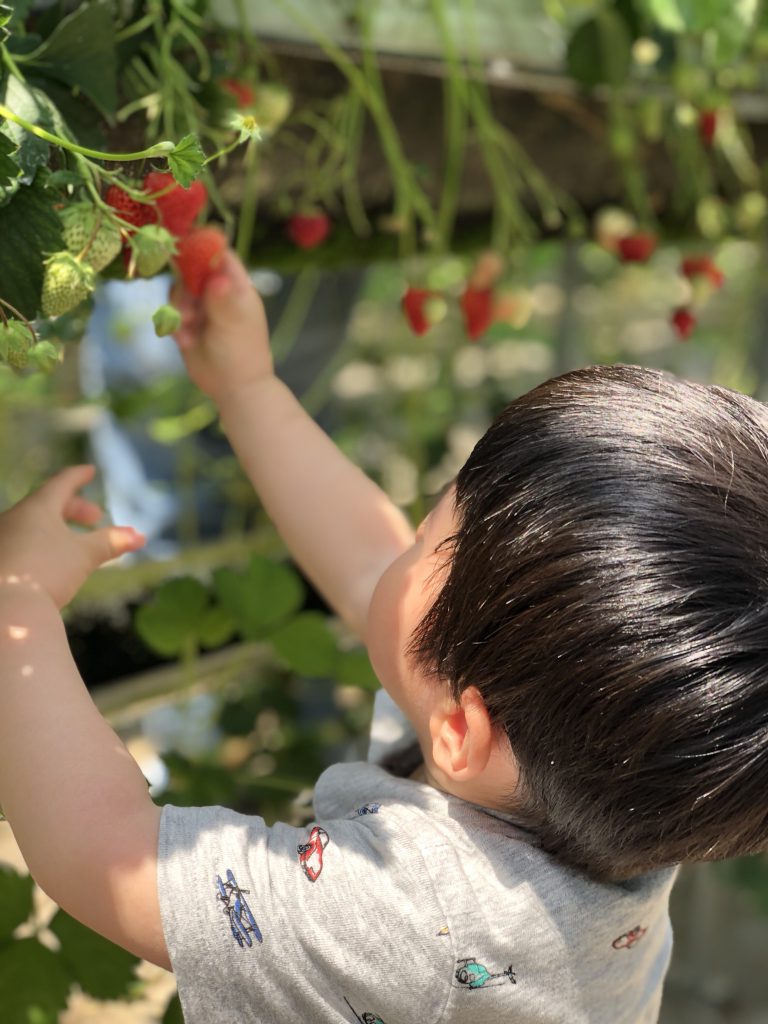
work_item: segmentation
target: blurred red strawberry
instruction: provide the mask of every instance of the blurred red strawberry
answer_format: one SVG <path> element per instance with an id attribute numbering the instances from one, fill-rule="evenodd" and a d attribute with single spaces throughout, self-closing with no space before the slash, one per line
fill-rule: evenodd
<path id="1" fill-rule="evenodd" d="M 623 262 L 647 262 L 656 250 L 658 243 L 658 237 L 653 232 L 639 232 L 624 237 L 618 241 L 618 255 Z"/>
<path id="2" fill-rule="evenodd" d="M 688 340 L 692 334 L 697 324 L 696 318 L 692 312 L 684 307 L 676 310 L 671 318 L 671 322 L 674 329 L 680 340 Z"/>
<path id="3" fill-rule="evenodd" d="M 198 297 L 202 295 L 207 281 L 220 262 L 227 246 L 227 239 L 223 232 L 215 226 L 206 226 L 194 229 L 178 241 L 178 252 L 173 261 L 181 277 L 185 287 L 191 294 Z"/>
<path id="4" fill-rule="evenodd" d="M 490 327 L 494 321 L 494 296 L 492 288 L 479 288 L 467 287 L 461 297 L 460 302 L 466 334 L 473 341 L 479 339 Z"/>
<path id="5" fill-rule="evenodd" d="M 219 87 L 234 97 L 239 108 L 249 108 L 253 106 L 256 98 L 254 89 L 248 82 L 230 77 L 221 79 L 218 82 Z"/>
<path id="6" fill-rule="evenodd" d="M 144 182 L 144 190 L 149 194 L 160 192 L 173 186 L 170 190 L 159 196 L 155 201 L 161 225 L 177 238 L 188 233 L 207 201 L 207 190 L 204 184 L 199 180 L 194 181 L 188 189 L 178 184 L 170 173 L 153 171 L 146 175 Z"/>
<path id="7" fill-rule="evenodd" d="M 328 237 L 331 229 L 331 219 L 323 212 L 319 211 L 310 213 L 296 214 L 289 219 L 287 226 L 287 233 L 292 242 L 300 248 L 307 250 L 317 247 Z"/>
<path id="8" fill-rule="evenodd" d="M 725 281 L 725 276 L 722 270 L 717 266 L 709 255 L 698 255 L 685 258 L 681 265 L 681 273 L 691 280 L 702 277 L 706 278 L 715 289 L 720 289 Z"/>
<path id="9" fill-rule="evenodd" d="M 716 136 L 718 124 L 718 114 L 716 110 L 705 110 L 700 112 L 698 125 L 699 135 L 703 144 L 707 147 L 712 147 Z"/>
<path id="10" fill-rule="evenodd" d="M 419 336 L 424 335 L 441 318 L 440 311 L 444 312 L 444 301 L 439 291 L 409 286 L 406 290 L 401 301 L 401 308 L 412 331 Z"/>

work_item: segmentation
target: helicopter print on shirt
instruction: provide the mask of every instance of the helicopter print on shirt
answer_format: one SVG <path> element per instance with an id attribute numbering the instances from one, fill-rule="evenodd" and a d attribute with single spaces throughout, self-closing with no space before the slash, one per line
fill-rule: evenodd
<path id="1" fill-rule="evenodd" d="M 465 958 L 457 961 L 454 976 L 454 986 L 468 990 L 474 990 L 502 985 L 508 980 L 511 984 L 516 985 L 516 979 L 512 966 L 501 972 L 493 973 L 484 965 L 480 963 L 474 958 Z"/>

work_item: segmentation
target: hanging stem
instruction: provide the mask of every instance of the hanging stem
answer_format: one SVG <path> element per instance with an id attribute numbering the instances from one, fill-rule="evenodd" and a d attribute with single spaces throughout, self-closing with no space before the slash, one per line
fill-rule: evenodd
<path id="1" fill-rule="evenodd" d="M 235 247 L 238 255 L 242 261 L 247 263 L 252 243 L 256 216 L 258 205 L 258 152 L 257 141 L 252 138 L 248 142 L 244 158 L 244 166 L 243 197 L 238 222 L 238 226 Z"/>
<path id="2" fill-rule="evenodd" d="M 68 151 L 94 159 L 119 162 L 124 161 L 136 161 L 158 156 L 167 156 L 175 147 L 175 143 L 168 141 L 160 142 L 149 148 L 138 152 L 124 153 L 103 152 L 84 147 L 56 135 L 30 122 L 18 115 L 0 103 L 0 116 L 13 122 L 32 134 L 48 142 Z"/>
<path id="3" fill-rule="evenodd" d="M 445 168 L 443 190 L 438 215 L 439 236 L 444 246 L 448 245 L 453 233 L 458 207 L 464 160 L 467 124 L 466 119 L 467 101 L 465 81 L 461 65 L 450 29 L 444 0 L 431 0 L 432 11 L 441 35 L 448 72 L 444 85 Z"/>

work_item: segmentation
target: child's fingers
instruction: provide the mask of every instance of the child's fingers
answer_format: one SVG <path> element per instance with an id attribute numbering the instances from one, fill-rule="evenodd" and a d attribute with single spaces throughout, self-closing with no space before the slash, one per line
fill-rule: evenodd
<path id="1" fill-rule="evenodd" d="M 112 527 L 99 529 L 83 536 L 82 540 L 88 549 L 93 563 L 96 567 L 129 552 L 139 550 L 146 542 L 146 537 L 131 527 Z"/>
<path id="2" fill-rule="evenodd" d="M 254 287 L 246 269 L 240 260 L 232 250 L 228 249 L 223 254 L 220 262 L 215 271 L 207 279 L 203 295 L 203 299 L 209 318 L 232 320 L 238 318 L 247 304 L 253 300 Z"/>
<path id="3" fill-rule="evenodd" d="M 66 507 L 79 490 L 94 478 L 97 468 L 91 464 L 85 464 L 68 467 L 56 474 L 47 481 L 31 497 L 37 499 L 50 500 L 63 515 Z"/>
<path id="4" fill-rule="evenodd" d="M 96 504 L 78 495 L 74 495 L 68 501 L 63 510 L 63 516 L 66 521 L 75 523 L 86 526 L 92 526 L 98 523 L 102 519 L 104 514 L 102 509 Z"/>

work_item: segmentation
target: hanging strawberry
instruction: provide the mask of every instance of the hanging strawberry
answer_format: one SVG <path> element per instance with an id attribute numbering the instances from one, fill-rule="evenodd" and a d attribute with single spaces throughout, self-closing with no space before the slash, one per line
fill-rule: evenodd
<path id="1" fill-rule="evenodd" d="M 231 77 L 227 77 L 219 80 L 217 84 L 223 90 L 231 95 L 236 100 L 238 108 L 243 109 L 253 107 L 255 100 L 255 92 L 253 86 L 249 83 L 243 80 Z"/>
<path id="2" fill-rule="evenodd" d="M 403 296 L 401 302 L 401 307 L 405 317 L 412 331 L 418 336 L 423 336 L 433 326 L 444 317 L 446 310 L 445 301 L 440 292 L 434 290 L 409 286 Z"/>
<path id="3" fill-rule="evenodd" d="M 158 214 L 154 204 L 147 202 L 141 202 L 134 198 L 118 185 L 111 185 L 107 190 L 104 197 L 107 204 L 111 206 L 121 218 L 136 227 L 158 222 Z"/>
<path id="4" fill-rule="evenodd" d="M 163 192 L 155 201 L 159 223 L 176 237 L 180 237 L 188 233 L 207 202 L 208 195 L 205 185 L 199 180 L 194 181 L 187 189 L 178 184 L 170 173 L 153 171 L 147 174 L 143 184 L 144 190 L 148 195 Z"/>
<path id="5" fill-rule="evenodd" d="M 653 232 L 639 232 L 626 236 L 618 241 L 618 254 L 621 260 L 626 263 L 634 262 L 641 263 L 647 262 L 656 250 L 658 243 L 658 237 Z"/>
<path id="6" fill-rule="evenodd" d="M 725 282 L 725 276 L 723 272 L 714 262 L 710 255 L 705 254 L 692 256 L 683 259 L 681 266 L 681 273 L 691 281 L 695 281 L 699 278 L 705 278 L 714 290 L 719 290 Z"/>
<path id="7" fill-rule="evenodd" d="M 474 288 L 468 285 L 460 299 L 460 304 L 464 321 L 465 331 L 470 340 L 476 341 L 488 330 L 494 321 L 494 294 L 492 288 Z"/>
<path id="8" fill-rule="evenodd" d="M 220 262 L 227 247 L 227 239 L 223 232 L 215 226 L 206 226 L 195 229 L 179 240 L 177 253 L 173 262 L 179 273 L 186 289 L 197 298 L 202 295 L 207 281 Z"/>
<path id="9" fill-rule="evenodd" d="M 300 248 L 305 250 L 309 250 L 321 245 L 329 235 L 331 228 L 331 221 L 327 214 L 321 211 L 316 211 L 292 215 L 287 224 L 287 233 L 292 242 Z"/>
<path id="10" fill-rule="evenodd" d="M 57 317 L 75 308 L 93 291 L 95 280 L 94 269 L 67 251 L 62 251 L 53 254 L 46 262 L 41 295 L 41 310 L 45 317 Z"/>
<path id="11" fill-rule="evenodd" d="M 694 314 L 686 307 L 681 307 L 674 312 L 671 319 L 671 323 L 679 339 L 684 341 L 689 339 L 697 325 L 697 320 Z"/>
<path id="12" fill-rule="evenodd" d="M 700 112 L 698 124 L 698 129 L 700 138 L 705 147 L 710 148 L 713 146 L 717 132 L 718 124 L 718 112 L 713 109 L 707 109 Z"/>
<path id="13" fill-rule="evenodd" d="M 70 204 L 62 208 L 58 213 L 63 225 L 63 238 L 66 249 L 75 256 L 79 256 L 97 272 L 108 266 L 121 250 L 122 242 L 120 230 L 109 220 L 107 215 L 92 203 L 86 201 Z"/>
<path id="14" fill-rule="evenodd" d="M 133 234 L 124 256 L 129 277 L 139 276 L 147 278 L 152 277 L 164 270 L 177 248 L 176 239 L 167 229 L 158 225 L 145 225 Z"/>

